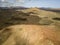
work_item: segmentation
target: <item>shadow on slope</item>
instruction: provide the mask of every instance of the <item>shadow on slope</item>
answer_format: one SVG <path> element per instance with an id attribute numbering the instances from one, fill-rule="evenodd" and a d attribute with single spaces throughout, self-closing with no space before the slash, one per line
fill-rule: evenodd
<path id="1" fill-rule="evenodd" d="M 0 45 L 2 45 L 6 40 L 7 42 L 7 40 L 10 36 L 12 33 L 9 29 L 4 29 L 0 31 Z"/>
<path id="2" fill-rule="evenodd" d="M 31 12 L 35 15 L 29 15 L 32 13 L 26 13 L 21 11 L 11 10 L 2 10 L 0 13 L 0 18 L 1 16 L 0 20 L 1 18 L 0 23 L 0 29 L 5 28 L 3 27 L 7 27 L 13 25 L 22 24 L 26 24 L 39 25 L 39 24 L 42 25 L 48 25 L 54 22 L 52 21 L 47 17 L 48 18 L 42 18 L 34 14 L 34 12 Z M 48 20 L 47 21 L 47 19 L 48 19 Z"/>

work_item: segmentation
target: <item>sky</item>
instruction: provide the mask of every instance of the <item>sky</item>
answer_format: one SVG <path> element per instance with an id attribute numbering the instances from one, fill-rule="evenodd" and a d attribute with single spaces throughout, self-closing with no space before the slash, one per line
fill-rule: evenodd
<path id="1" fill-rule="evenodd" d="M 60 0 L 0 0 L 0 7 L 4 7 L 8 6 L 6 7 L 13 6 L 18 6 L 31 7 L 42 7 L 55 8 L 60 8 Z"/>

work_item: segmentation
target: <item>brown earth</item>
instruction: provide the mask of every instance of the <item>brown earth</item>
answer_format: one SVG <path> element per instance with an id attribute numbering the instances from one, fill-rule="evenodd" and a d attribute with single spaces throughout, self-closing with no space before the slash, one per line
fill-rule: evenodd
<path id="1" fill-rule="evenodd" d="M 14 11 L 16 10 L 12 11 L 14 10 L 8 10 L 10 11 L 6 10 L 7 11 L 4 10 L 0 12 L 0 45 L 60 45 L 60 14 L 54 12 L 48 11 L 40 10 L 36 8 L 29 8 L 31 9 L 22 10 L 22 12 L 20 11 Z"/>
<path id="2" fill-rule="evenodd" d="M 12 34 L 9 36 L 9 38 L 6 39 L 6 41 L 4 43 L 2 43 L 2 45 L 60 45 L 60 35 L 59 34 L 60 34 L 60 32 L 59 31 L 56 31 L 55 26 L 40 26 L 40 25 L 14 25 L 14 26 L 10 26 L 4 29 L 2 29 L 8 32 L 10 31 Z M 8 31 L 8 30 L 10 30 Z M 8 33 L 9 34 L 9 33 Z"/>

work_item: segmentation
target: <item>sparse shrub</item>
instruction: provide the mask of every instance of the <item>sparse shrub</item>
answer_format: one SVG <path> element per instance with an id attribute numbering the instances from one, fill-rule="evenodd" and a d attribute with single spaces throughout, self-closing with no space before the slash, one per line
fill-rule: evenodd
<path id="1" fill-rule="evenodd" d="M 48 18 L 46 18 L 48 19 L 42 18 L 39 23 L 42 25 L 49 25 L 53 23 L 53 21 Z"/>
<path id="2" fill-rule="evenodd" d="M 13 20 L 19 21 L 18 20 L 22 21 L 26 21 L 28 19 L 21 17 L 17 17 L 12 19 Z"/>
<path id="3" fill-rule="evenodd" d="M 60 22 L 59 21 L 55 21 L 54 24 L 56 30 L 60 31 Z"/>
<path id="4" fill-rule="evenodd" d="M 10 29 L 7 28 L 5 29 L 1 32 L 0 33 L 0 45 L 2 45 L 9 37 L 12 33 L 11 33 Z"/>
<path id="5" fill-rule="evenodd" d="M 58 17 L 52 19 L 55 20 L 60 21 L 60 18 L 56 18 Z"/>

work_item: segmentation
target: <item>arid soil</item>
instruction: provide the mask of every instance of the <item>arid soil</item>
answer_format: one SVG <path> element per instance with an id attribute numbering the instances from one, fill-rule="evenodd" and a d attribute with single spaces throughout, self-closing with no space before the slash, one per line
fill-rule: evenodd
<path id="1" fill-rule="evenodd" d="M 60 32 L 55 29 L 55 26 L 47 26 L 33 25 L 13 25 L 15 26 L 10 26 L 2 30 L 4 31 L 4 30 L 8 32 L 12 32 L 11 33 L 12 34 L 8 37 L 10 38 L 7 38 L 5 42 L 1 44 L 4 45 L 60 45 L 60 34 L 59 36 Z M 5 31 L 5 33 L 6 33 L 6 32 Z M 3 38 L 4 38 L 4 37 L 3 36 Z M 9 33 L 8 33 L 8 34 L 9 34 Z"/>
<path id="2" fill-rule="evenodd" d="M 43 10 L 36 8 L 29 8 L 31 9 L 19 10 L 20 11 L 14 10 L 4 10 L 0 12 L 0 45 L 60 45 L 60 13 L 48 11 Z"/>

